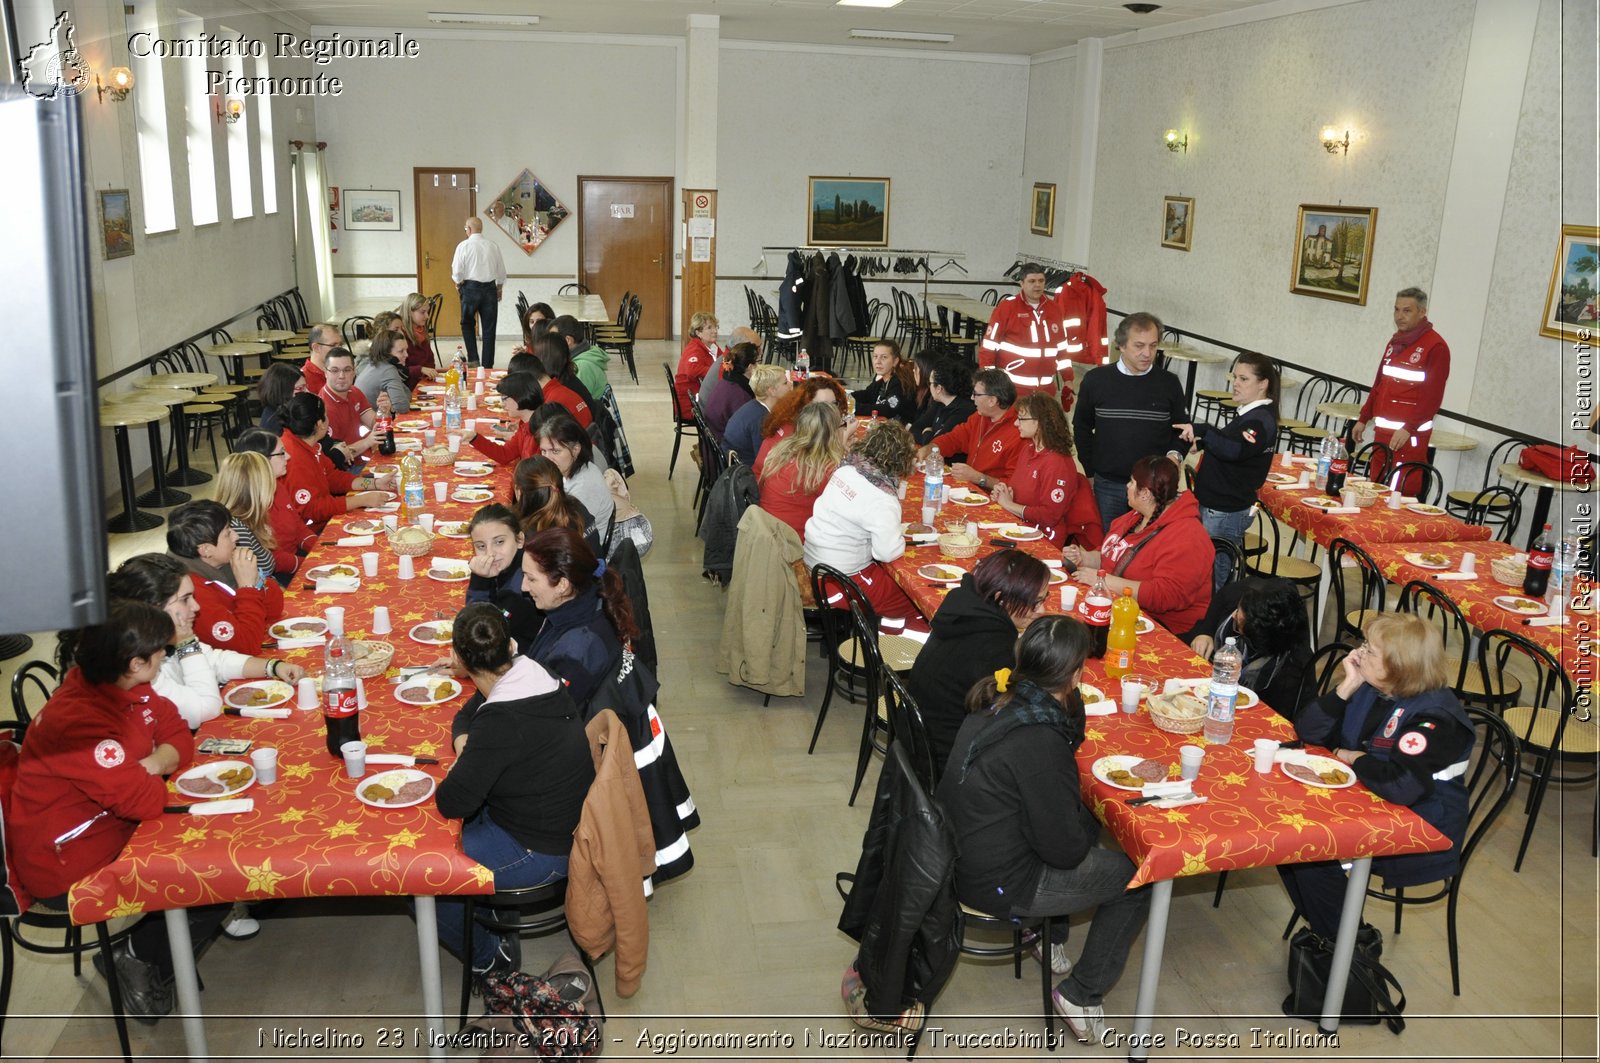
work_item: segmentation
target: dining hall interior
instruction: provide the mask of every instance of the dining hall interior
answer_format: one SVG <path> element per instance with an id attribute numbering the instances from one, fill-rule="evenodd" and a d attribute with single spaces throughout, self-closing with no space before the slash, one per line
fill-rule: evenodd
<path id="1" fill-rule="evenodd" d="M 1325 433 L 1349 419 L 1316 408 L 1363 398 L 1391 333 L 1394 293 L 1418 287 L 1451 355 L 1432 459 L 1446 492 L 1506 486 L 1518 512 L 1493 538 L 1525 552 L 1546 520 L 1562 535 L 1592 531 L 1593 488 L 1517 471 L 1512 443 L 1592 450 L 1594 257 L 1600 215 L 1595 4 L 1586 0 L 1071 0 L 917 0 L 871 5 L 819 0 L 474 0 L 466 14 L 411 0 L 379 4 L 284 0 L 5 0 L 8 131 L 35 152 L 13 163 L 13 193 L 57 201 L 26 174 L 75 174 L 66 213 L 15 218 L 12 319 L 66 305 L 82 323 L 29 325 L 82 355 L 77 401 L 101 419 L 45 448 L 6 419 L 17 497 L 4 510 L 6 615 L 68 593 L 67 573 L 167 548 L 162 484 L 204 500 L 262 366 L 304 339 L 305 323 L 369 317 L 416 292 L 441 298 L 429 328 L 442 367 L 463 339 L 449 259 L 472 215 L 507 264 L 496 335 L 500 366 L 520 341 L 517 300 L 578 307 L 587 293 L 626 335 L 606 369 L 636 466 L 627 488 L 655 532 L 644 568 L 655 618 L 660 712 L 698 809 L 693 869 L 649 897 L 649 966 L 637 995 L 617 997 L 610 958 L 597 963 L 610 1056 L 652 1059 L 681 1035 L 679 1058 L 727 1057 L 715 1037 L 783 1031 L 797 1040 L 744 1052 L 749 1058 L 820 1057 L 853 1031 L 839 988 L 859 946 L 841 931 L 836 874 L 857 868 L 882 755 L 850 804 L 865 707 L 838 697 L 812 743 L 829 661 L 808 643 L 803 696 L 765 698 L 715 670 L 729 592 L 707 577 L 694 439 L 679 457 L 672 376 L 696 312 L 765 335 L 769 360 L 799 353 L 771 330 L 790 252 L 854 255 L 888 328 L 961 355 L 962 307 L 1015 293 L 1020 262 L 1103 284 L 1110 329 L 1137 310 L 1158 316 L 1188 399 L 1223 388 L 1235 353 L 1260 350 L 1284 366 L 1284 412 Z M 1586 781 L 1552 785 L 1527 836 L 1526 779 L 1474 851 L 1459 897 L 1460 994 L 1452 992 L 1445 900 L 1413 907 L 1396 936 L 1390 904 L 1366 903 L 1408 1002 L 1405 1033 L 1346 1022 L 1331 1045 L 1282 1012 L 1290 901 L 1270 865 L 1175 879 L 1150 1056 L 1244 1059 L 1594 1059 L 1600 1052 L 1600 908 L 1594 744 L 1565 759 Z M 375 1047 L 387 1027 L 420 1028 L 414 916 L 398 895 L 262 900 L 255 939 L 217 939 L 197 962 L 211 1058 L 425 1058 Z M 86 958 L 6 955 L 5 1059 L 119 1057 L 105 983 Z M 962 958 L 935 1003 L 918 1058 L 1047 1058 L 1004 1037 L 1042 1030 L 1036 962 Z M 883 202 L 868 238 L 814 208 L 816 182 L 859 182 Z M 1306 218 L 1357 219 L 1360 239 L 1334 279 L 1316 266 Z M 221 391 L 182 390 L 152 418 L 123 417 L 149 376 L 186 369 L 209 375 Z M 96 546 L 39 535 L 68 492 L 91 498 Z M 135 1058 L 190 1058 L 184 1024 L 127 1025 Z M 0 680 L 54 654 L 53 624 L 12 633 Z M 1109 1026 L 1131 1032 L 1144 938 L 1104 1003 Z M 362 1046 L 274 1046 L 274 1030 L 360 1033 Z M 536 973 L 569 946 L 561 935 L 524 941 L 523 969 Z M 1312 627 L 1319 646 L 1339 632 L 1326 571 Z M 441 950 L 438 969 L 449 1030 L 462 965 Z M 16 392 L 43 408 L 71 390 L 47 374 Z M 1131 1045 L 1067 1041 L 1056 1053 L 1144 1057 Z M 67 140 L 35 137 L 24 108 L 60 114 Z M 857 387 L 870 369 L 840 349 L 831 369 Z M 954 1035 L 993 1035 L 998 1047 L 962 1048 Z M 849 1054 L 893 1058 L 904 1048 L 856 1045 Z M 299 302 L 303 321 L 269 312 Z"/>

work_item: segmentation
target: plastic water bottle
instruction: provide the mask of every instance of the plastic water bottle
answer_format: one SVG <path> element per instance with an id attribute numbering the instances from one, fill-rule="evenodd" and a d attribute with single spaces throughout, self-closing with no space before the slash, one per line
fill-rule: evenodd
<path id="1" fill-rule="evenodd" d="M 924 462 L 924 491 L 923 506 L 925 510 L 931 509 L 936 517 L 942 507 L 944 500 L 944 469 L 942 456 L 938 448 L 933 446 Z"/>
<path id="2" fill-rule="evenodd" d="M 1232 738 L 1239 679 L 1243 663 L 1243 657 L 1234 637 L 1228 637 L 1223 646 L 1215 651 L 1213 657 L 1213 675 L 1210 683 L 1207 715 L 1202 735 L 1209 744 L 1227 744 Z"/>
<path id="3" fill-rule="evenodd" d="M 1319 491 L 1324 491 L 1327 487 L 1330 468 L 1333 460 L 1335 437 L 1330 434 L 1323 438 L 1319 446 L 1319 454 L 1314 477 L 1314 486 Z"/>
<path id="4" fill-rule="evenodd" d="M 1566 537 L 1558 544 L 1553 556 L 1550 580 L 1550 598 L 1552 602 L 1559 600 L 1569 604 L 1573 591 L 1573 580 L 1580 548 L 1575 538 Z"/>
<path id="5" fill-rule="evenodd" d="M 341 633 L 331 634 L 325 648 L 325 665 L 323 678 L 324 716 L 327 748 L 330 755 L 338 759 L 343 758 L 340 748 L 343 743 L 360 740 L 360 716 L 353 650 L 350 641 Z"/>
<path id="6" fill-rule="evenodd" d="M 460 380 L 449 386 L 444 397 L 444 424 L 447 431 L 458 432 L 462 429 L 463 390 L 465 385 Z"/>
<path id="7" fill-rule="evenodd" d="M 803 380 L 808 378 L 810 361 L 808 351 L 803 348 L 798 350 L 795 361 L 795 370 Z"/>

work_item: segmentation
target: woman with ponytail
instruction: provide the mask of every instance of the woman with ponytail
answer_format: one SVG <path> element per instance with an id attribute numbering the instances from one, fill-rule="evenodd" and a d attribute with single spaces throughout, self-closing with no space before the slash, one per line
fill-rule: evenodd
<path id="1" fill-rule="evenodd" d="M 1056 1010 L 1081 1042 L 1104 1037 L 1103 997 L 1120 975 L 1149 909 L 1148 889 L 1127 890 L 1135 867 L 1126 855 L 1097 847 L 1100 825 L 1081 798 L 1075 752 L 1083 740 L 1085 715 L 1077 686 L 1092 643 L 1087 628 L 1073 617 L 1045 617 L 1031 623 L 1018 641 L 1015 667 L 1001 669 L 978 682 L 968 694 L 969 715 L 959 731 L 936 794 L 957 835 L 956 892 L 963 903 L 998 917 L 1061 916 L 1097 907 L 1076 967 L 1065 954 L 1066 919 L 1057 919 L 1049 954 L 1053 973 L 1065 976 L 1053 993 Z"/>
<path id="2" fill-rule="evenodd" d="M 599 559 L 578 531 L 556 526 L 534 534 L 525 542 L 523 562 L 523 588 L 546 617 L 535 639 L 523 652 L 569 684 L 574 701 L 585 707 L 598 684 L 619 662 L 623 645 L 640 636 L 621 576 Z"/>

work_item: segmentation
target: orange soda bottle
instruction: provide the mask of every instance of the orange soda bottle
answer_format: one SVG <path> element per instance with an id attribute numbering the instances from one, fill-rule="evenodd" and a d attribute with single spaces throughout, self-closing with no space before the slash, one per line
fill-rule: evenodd
<path id="1" fill-rule="evenodd" d="M 1136 623 L 1141 611 L 1129 588 L 1124 588 L 1122 595 L 1113 603 L 1111 621 L 1107 639 L 1107 649 L 1104 660 L 1104 668 L 1108 678 L 1118 679 L 1132 670 L 1132 664 L 1137 645 Z"/>

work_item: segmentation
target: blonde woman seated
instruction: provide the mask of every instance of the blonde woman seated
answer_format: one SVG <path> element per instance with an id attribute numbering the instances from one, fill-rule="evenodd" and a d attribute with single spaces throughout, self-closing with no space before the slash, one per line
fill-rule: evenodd
<path id="1" fill-rule="evenodd" d="M 804 541 L 806 523 L 812 515 L 817 500 L 845 454 L 847 425 L 833 403 L 816 403 L 803 408 L 796 420 L 794 433 L 781 441 L 770 451 L 759 480 L 761 508 L 794 529 L 797 535 Z"/>

